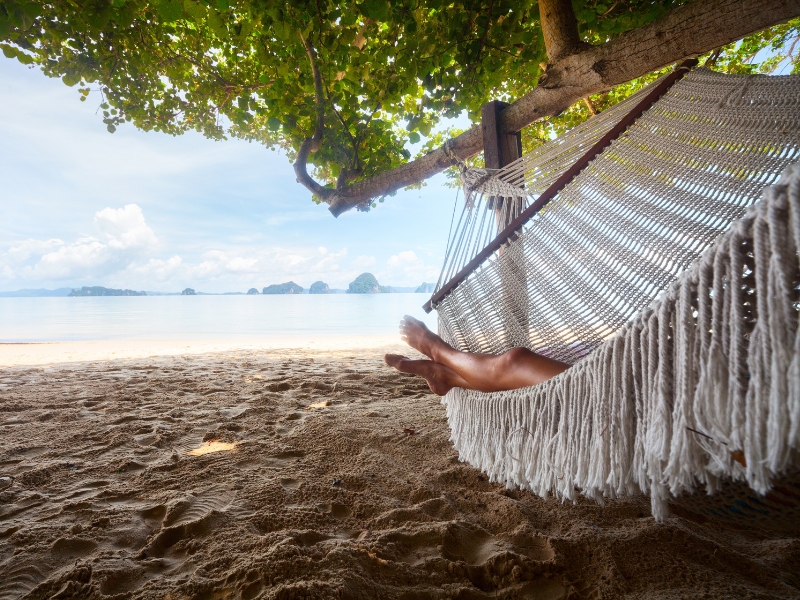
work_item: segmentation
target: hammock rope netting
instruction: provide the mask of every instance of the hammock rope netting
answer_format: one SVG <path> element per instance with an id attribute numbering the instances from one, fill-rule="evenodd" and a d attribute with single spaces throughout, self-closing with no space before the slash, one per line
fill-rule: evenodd
<path id="1" fill-rule="evenodd" d="M 449 281 L 589 148 L 625 116 L 646 89 L 496 172 L 481 170 L 464 173 L 465 201 L 434 296 L 441 336 L 458 350 L 496 354 L 521 346 L 575 366 L 540 386 L 490 394 L 454 388 L 445 398 L 454 443 L 461 456 L 497 481 L 573 501 L 579 493 L 595 499 L 649 493 L 655 518 L 664 519 L 669 499 L 703 489 L 712 494 L 731 482 L 745 482 L 760 495 L 770 493 L 777 478 L 796 473 L 800 443 L 800 336 L 798 330 L 800 215 L 800 107 L 800 76 L 732 76 L 697 68 L 678 81 L 475 270 L 454 284 Z"/>

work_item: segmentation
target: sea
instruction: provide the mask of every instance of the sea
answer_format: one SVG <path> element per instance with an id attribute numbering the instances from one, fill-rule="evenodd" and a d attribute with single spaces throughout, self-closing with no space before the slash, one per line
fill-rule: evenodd
<path id="1" fill-rule="evenodd" d="M 406 313 L 422 320 L 433 330 L 437 330 L 435 312 L 427 315 L 421 307 L 429 299 L 429 294 L 391 293 L 387 294 L 271 295 L 217 295 L 120 297 L 40 297 L 0 298 L 0 343 L 143 340 L 239 340 L 250 343 L 271 342 L 275 340 L 292 340 L 297 343 L 352 338 L 382 338 L 397 334 L 399 321 Z"/>

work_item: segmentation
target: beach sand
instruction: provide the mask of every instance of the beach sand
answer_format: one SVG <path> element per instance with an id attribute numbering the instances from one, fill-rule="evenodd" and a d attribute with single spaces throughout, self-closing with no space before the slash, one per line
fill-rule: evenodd
<path id="1" fill-rule="evenodd" d="M 797 598 L 800 594 L 800 525 L 792 531 L 718 523 L 678 508 L 665 525 L 653 522 L 646 497 L 608 501 L 604 507 L 584 499 L 574 505 L 489 483 L 479 471 L 459 461 L 450 442 L 444 407 L 421 380 L 395 372 L 382 365 L 383 348 L 205 348 L 203 354 L 143 347 L 112 358 L 108 350 L 25 348 L 27 359 L 5 346 L 0 354 L 0 368 L 0 476 L 14 476 L 13 485 L 0 493 L 0 598 L 151 598 L 156 599 L 425 598 Z"/>

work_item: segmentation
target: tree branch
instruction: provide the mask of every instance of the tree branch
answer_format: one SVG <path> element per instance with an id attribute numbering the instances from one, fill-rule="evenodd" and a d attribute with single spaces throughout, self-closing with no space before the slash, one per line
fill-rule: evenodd
<path id="1" fill-rule="evenodd" d="M 575 53 L 589 46 L 581 40 L 578 33 L 577 20 L 574 13 L 571 0 L 539 0 L 540 25 L 542 29 L 547 57 L 551 63 L 555 62 L 569 54 Z"/>
<path id="2" fill-rule="evenodd" d="M 324 128 L 325 109 L 324 102 L 324 93 L 321 74 L 318 67 L 316 59 L 316 52 L 312 44 L 300 34 L 300 36 L 308 56 L 312 72 L 314 83 L 316 111 L 316 120 L 315 129 L 312 140 L 311 152 L 315 152 L 321 147 Z"/>
<path id="3" fill-rule="evenodd" d="M 313 179 L 307 172 L 307 163 L 309 154 L 318 151 L 321 146 L 323 138 L 325 113 L 323 88 L 321 75 L 316 60 L 316 53 L 312 44 L 299 33 L 310 63 L 314 81 L 316 112 L 315 130 L 313 136 L 304 140 L 301 145 L 293 166 L 296 175 L 297 181 L 321 199 L 325 200 L 334 192 L 330 188 L 326 188 Z"/>
<path id="4" fill-rule="evenodd" d="M 515 132 L 539 119 L 557 114 L 587 96 L 605 92 L 618 85 L 689 57 L 694 57 L 800 15 L 800 0 L 694 0 L 673 10 L 662 18 L 620 35 L 602 46 L 592 46 L 552 63 L 533 90 L 503 110 L 500 116 L 502 131 Z M 385 195 L 421 181 L 457 163 L 456 157 L 462 161 L 482 151 L 483 143 L 480 125 L 473 125 L 470 129 L 419 159 L 411 161 L 396 168 L 348 185 L 325 198 L 334 217 L 376 197 Z"/>

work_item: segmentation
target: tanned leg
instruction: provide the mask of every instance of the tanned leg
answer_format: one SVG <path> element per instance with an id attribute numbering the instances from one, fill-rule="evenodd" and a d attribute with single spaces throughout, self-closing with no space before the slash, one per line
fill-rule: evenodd
<path id="1" fill-rule="evenodd" d="M 487 392 L 502 391 L 536 385 L 553 377 L 568 369 L 570 365 L 537 354 L 524 348 L 514 348 L 499 356 L 459 352 L 447 344 L 437 335 L 432 332 L 420 321 L 406 315 L 400 326 L 400 330 L 402 339 L 435 362 L 447 367 L 457 374 L 467 385 L 452 385 Z"/>
<path id="2" fill-rule="evenodd" d="M 391 366 L 402 372 L 418 375 L 425 378 L 432 392 L 438 395 L 444 395 L 454 387 L 467 387 L 467 383 L 453 370 L 441 364 L 428 360 L 413 360 L 401 355 L 388 354 L 384 357 L 387 365 Z"/>

